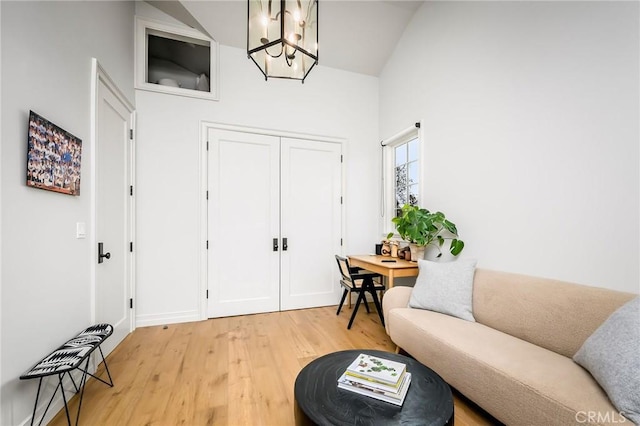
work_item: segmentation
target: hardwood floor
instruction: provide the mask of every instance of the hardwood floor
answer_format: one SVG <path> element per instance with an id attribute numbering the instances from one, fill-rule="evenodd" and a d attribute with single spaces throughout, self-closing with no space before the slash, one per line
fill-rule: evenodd
<path id="1" fill-rule="evenodd" d="M 88 382 L 82 404 L 80 425 L 293 425 L 293 389 L 296 376 L 307 363 L 324 354 L 345 349 L 365 348 L 394 351 L 395 346 L 386 334 L 373 307 L 370 315 L 361 308 L 351 330 L 345 329 L 351 310 L 346 308 L 336 317 L 334 307 L 301 310 L 215 319 L 205 321 L 153 327 L 139 328 L 126 338 L 107 358 L 115 386 L 110 388 L 93 379 Z M 465 426 L 494 424 L 492 420 L 456 394 L 455 399 L 455 424 Z M 49 425 L 67 425 L 63 409 Z M 72 414 L 77 410 L 78 398 L 74 397 L 70 404 Z M 103 372 L 103 365 L 97 372 Z"/>

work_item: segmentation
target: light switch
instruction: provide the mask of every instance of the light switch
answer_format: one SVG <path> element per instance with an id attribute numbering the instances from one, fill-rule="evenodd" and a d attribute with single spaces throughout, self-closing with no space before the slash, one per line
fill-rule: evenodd
<path id="1" fill-rule="evenodd" d="M 86 236 L 86 226 L 84 222 L 77 222 L 76 225 L 76 238 L 79 239 L 84 239 Z"/>

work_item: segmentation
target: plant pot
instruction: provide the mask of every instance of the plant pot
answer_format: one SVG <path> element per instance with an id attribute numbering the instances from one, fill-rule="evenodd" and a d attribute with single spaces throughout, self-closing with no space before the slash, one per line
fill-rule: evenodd
<path id="1" fill-rule="evenodd" d="M 411 255 L 411 261 L 415 262 L 419 259 L 424 259 L 425 251 L 425 246 L 420 246 L 413 243 L 409 244 Z"/>

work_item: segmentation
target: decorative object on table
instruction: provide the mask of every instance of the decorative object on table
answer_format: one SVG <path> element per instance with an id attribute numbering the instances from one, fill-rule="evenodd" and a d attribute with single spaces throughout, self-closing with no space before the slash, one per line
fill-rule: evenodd
<path id="1" fill-rule="evenodd" d="M 398 253 L 398 257 L 409 261 L 411 260 L 411 255 L 410 248 L 411 247 L 407 246 L 400 249 L 399 249 Z"/>
<path id="2" fill-rule="evenodd" d="M 406 373 L 403 377 L 396 392 L 381 389 L 381 386 L 376 384 L 365 384 L 356 381 L 344 373 L 338 380 L 338 386 L 339 388 L 370 397 L 396 405 L 401 406 L 404 402 L 409 387 L 411 382 L 411 373 Z"/>
<path id="3" fill-rule="evenodd" d="M 398 233 L 402 239 L 410 243 L 411 255 L 411 260 L 416 261 L 424 258 L 424 251 L 427 246 L 432 245 L 438 249 L 437 259 L 442 256 L 441 248 L 448 239 L 449 241 L 449 251 L 453 256 L 457 256 L 464 249 L 464 242 L 458 238 L 457 228 L 455 224 L 446 219 L 445 214 L 441 212 L 437 212 L 433 213 L 426 209 L 406 204 L 402 207 L 401 215 L 392 219 Z M 395 234 L 391 231 L 386 238 L 390 238 Z"/>
<path id="4" fill-rule="evenodd" d="M 361 353 L 356 358 L 346 369 L 347 374 L 354 377 L 358 377 L 372 381 L 393 386 L 397 385 L 399 381 L 406 371 L 406 364 Z"/>
<path id="5" fill-rule="evenodd" d="M 379 243 L 380 244 L 375 244 L 375 254 L 377 255 L 381 255 L 382 253 L 382 248 L 383 244 Z"/>
<path id="6" fill-rule="evenodd" d="M 262 0 L 248 0 L 247 54 L 262 72 L 266 80 L 270 77 L 301 80 L 303 82 L 311 70 L 318 62 L 318 0 L 284 0 L 280 1 Z"/>
<path id="7" fill-rule="evenodd" d="M 398 247 L 399 245 L 397 241 L 390 241 L 391 253 L 391 257 L 396 258 L 398 257 Z"/>
<path id="8" fill-rule="evenodd" d="M 391 254 L 391 246 L 389 241 L 387 240 L 383 240 L 382 243 L 383 243 L 382 246 L 381 254 L 384 256 L 390 256 Z"/>
<path id="9" fill-rule="evenodd" d="M 28 128 L 27 174 L 26 182 L 27 186 L 76 196 L 80 196 L 80 184 L 82 141 L 78 138 L 34 112 L 30 110 Z"/>
<path id="10" fill-rule="evenodd" d="M 338 380 L 338 387 L 356 393 L 374 398 L 397 405 L 402 406 L 408 390 L 411 380 L 411 375 L 406 369 L 406 364 L 366 354 L 361 353 L 356 358 L 348 367 Z"/>

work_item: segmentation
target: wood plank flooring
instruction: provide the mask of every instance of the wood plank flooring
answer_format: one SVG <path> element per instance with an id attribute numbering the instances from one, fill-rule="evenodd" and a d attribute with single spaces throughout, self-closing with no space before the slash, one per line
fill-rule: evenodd
<path id="1" fill-rule="evenodd" d="M 335 306 L 292 311 L 215 319 L 198 322 L 139 328 L 126 338 L 107 358 L 115 386 L 110 388 L 93 379 L 88 382 L 82 404 L 80 425 L 193 425 L 290 425 L 294 424 L 293 407 L 293 391 L 295 379 L 300 370 L 312 360 L 327 353 L 348 349 L 376 349 L 394 352 L 395 346 L 385 333 L 374 307 L 369 315 L 361 308 L 351 330 L 345 329 L 352 310 L 346 308 L 336 317 Z M 461 426 L 491 425 L 494 421 L 456 393 L 455 398 L 455 424 Z M 67 425 L 63 409 L 49 424 L 55 426 Z M 74 397 L 70 404 L 72 414 L 77 410 L 78 398 Z M 102 365 L 97 372 L 104 372 Z"/>

